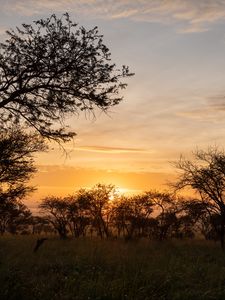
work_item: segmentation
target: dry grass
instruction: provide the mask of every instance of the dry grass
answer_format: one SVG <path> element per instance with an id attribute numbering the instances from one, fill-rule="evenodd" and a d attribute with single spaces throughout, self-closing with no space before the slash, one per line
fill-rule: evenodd
<path id="1" fill-rule="evenodd" d="M 61 241 L 56 239 L 47 240 L 36 254 L 32 252 L 35 242 L 35 238 L 29 237 L 2 237 L 0 241 L 0 299 L 21 300 L 74 299 L 83 300 L 94 299 L 98 300 L 109 299 L 157 300 L 164 299 L 172 300 L 225 299 L 225 255 L 217 243 L 200 241 L 180 242 L 175 241 L 160 243 L 148 241 L 130 242 L 118 241 L 76 240 Z"/>

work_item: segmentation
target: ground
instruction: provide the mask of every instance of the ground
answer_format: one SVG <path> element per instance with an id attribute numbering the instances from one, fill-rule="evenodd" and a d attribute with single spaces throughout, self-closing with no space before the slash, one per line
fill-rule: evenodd
<path id="1" fill-rule="evenodd" d="M 111 241 L 105 241 L 85 239 L 62 241 L 52 237 L 43 244 L 36 254 L 32 252 L 38 237 L 17 237 L 12 236 L 0 238 L 0 300 L 23 300 L 44 299 L 67 300 L 73 299 L 84 300 L 122 299 L 145 300 L 163 299 L 172 300 L 225 299 L 225 256 L 218 243 L 201 241 L 178 241 L 154 242 L 145 240 L 126 242 L 117 240 Z"/>

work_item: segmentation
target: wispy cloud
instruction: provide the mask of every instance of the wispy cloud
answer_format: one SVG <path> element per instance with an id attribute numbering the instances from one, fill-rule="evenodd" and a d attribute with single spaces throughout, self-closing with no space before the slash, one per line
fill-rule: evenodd
<path id="1" fill-rule="evenodd" d="M 176 113 L 176 115 L 180 116 L 194 119 L 202 121 L 207 121 L 209 120 L 215 122 L 224 122 L 225 106 L 225 98 L 224 94 L 218 94 L 220 95 L 209 96 L 204 98 L 196 104 L 194 108 L 184 110 Z"/>
<path id="2" fill-rule="evenodd" d="M 118 154 L 123 153 L 152 153 L 152 151 L 143 149 L 135 148 L 128 148 L 114 147 L 96 146 L 82 146 L 78 147 L 75 147 L 75 150 L 82 151 L 106 153 Z"/>
<path id="3" fill-rule="evenodd" d="M 109 0 L 107 1 L 99 0 L 40 0 L 8 0 L 2 7 L 2 11 L 26 15 L 33 15 L 49 11 L 59 12 L 66 11 L 73 12 L 77 14 L 91 17 L 109 19 L 116 19 L 127 18 L 138 21 L 169 23 L 181 23 L 179 31 L 182 32 L 199 32 L 207 30 L 210 28 L 210 24 L 220 21 L 225 21 L 225 0 L 158 0 Z"/>
<path id="4" fill-rule="evenodd" d="M 215 111 L 220 111 L 225 112 L 225 98 L 224 94 L 212 96 L 207 99 L 209 101 L 207 101 L 210 108 Z"/>

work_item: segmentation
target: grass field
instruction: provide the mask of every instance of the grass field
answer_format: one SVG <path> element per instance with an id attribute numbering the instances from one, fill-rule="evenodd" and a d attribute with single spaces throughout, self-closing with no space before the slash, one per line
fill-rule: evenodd
<path id="1" fill-rule="evenodd" d="M 61 241 L 56 239 L 47 240 L 36 254 L 32 252 L 36 239 L 31 237 L 1 237 L 0 242 L 0 300 L 10 299 L 27 300 L 39 299 L 43 300 L 48 299 L 77 299 L 81 300 L 86 299 L 133 299 L 137 300 L 154 299 L 189 300 L 208 299 L 225 300 L 225 254 L 221 250 L 218 243 L 200 241 L 180 242 L 174 241 L 162 243 L 147 241 L 130 242 L 118 241 L 76 240 Z"/>

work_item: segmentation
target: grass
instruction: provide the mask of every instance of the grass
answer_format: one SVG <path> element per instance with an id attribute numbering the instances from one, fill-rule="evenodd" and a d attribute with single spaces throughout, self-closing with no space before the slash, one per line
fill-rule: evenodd
<path id="1" fill-rule="evenodd" d="M 35 299 L 42 300 L 48 299 L 63 300 L 75 299 L 82 300 L 130 299 L 137 300 L 157 299 L 174 300 L 225 299 L 225 254 L 221 250 L 219 245 L 212 242 L 198 241 L 171 241 L 160 243 L 143 240 L 136 242 L 88 240 L 88 239 L 61 241 L 56 239 L 50 239 L 41 247 L 37 253 L 32 252 L 36 239 L 32 237 L 21 237 L 1 237 L 0 242 L 0 300 L 31 300 Z"/>

